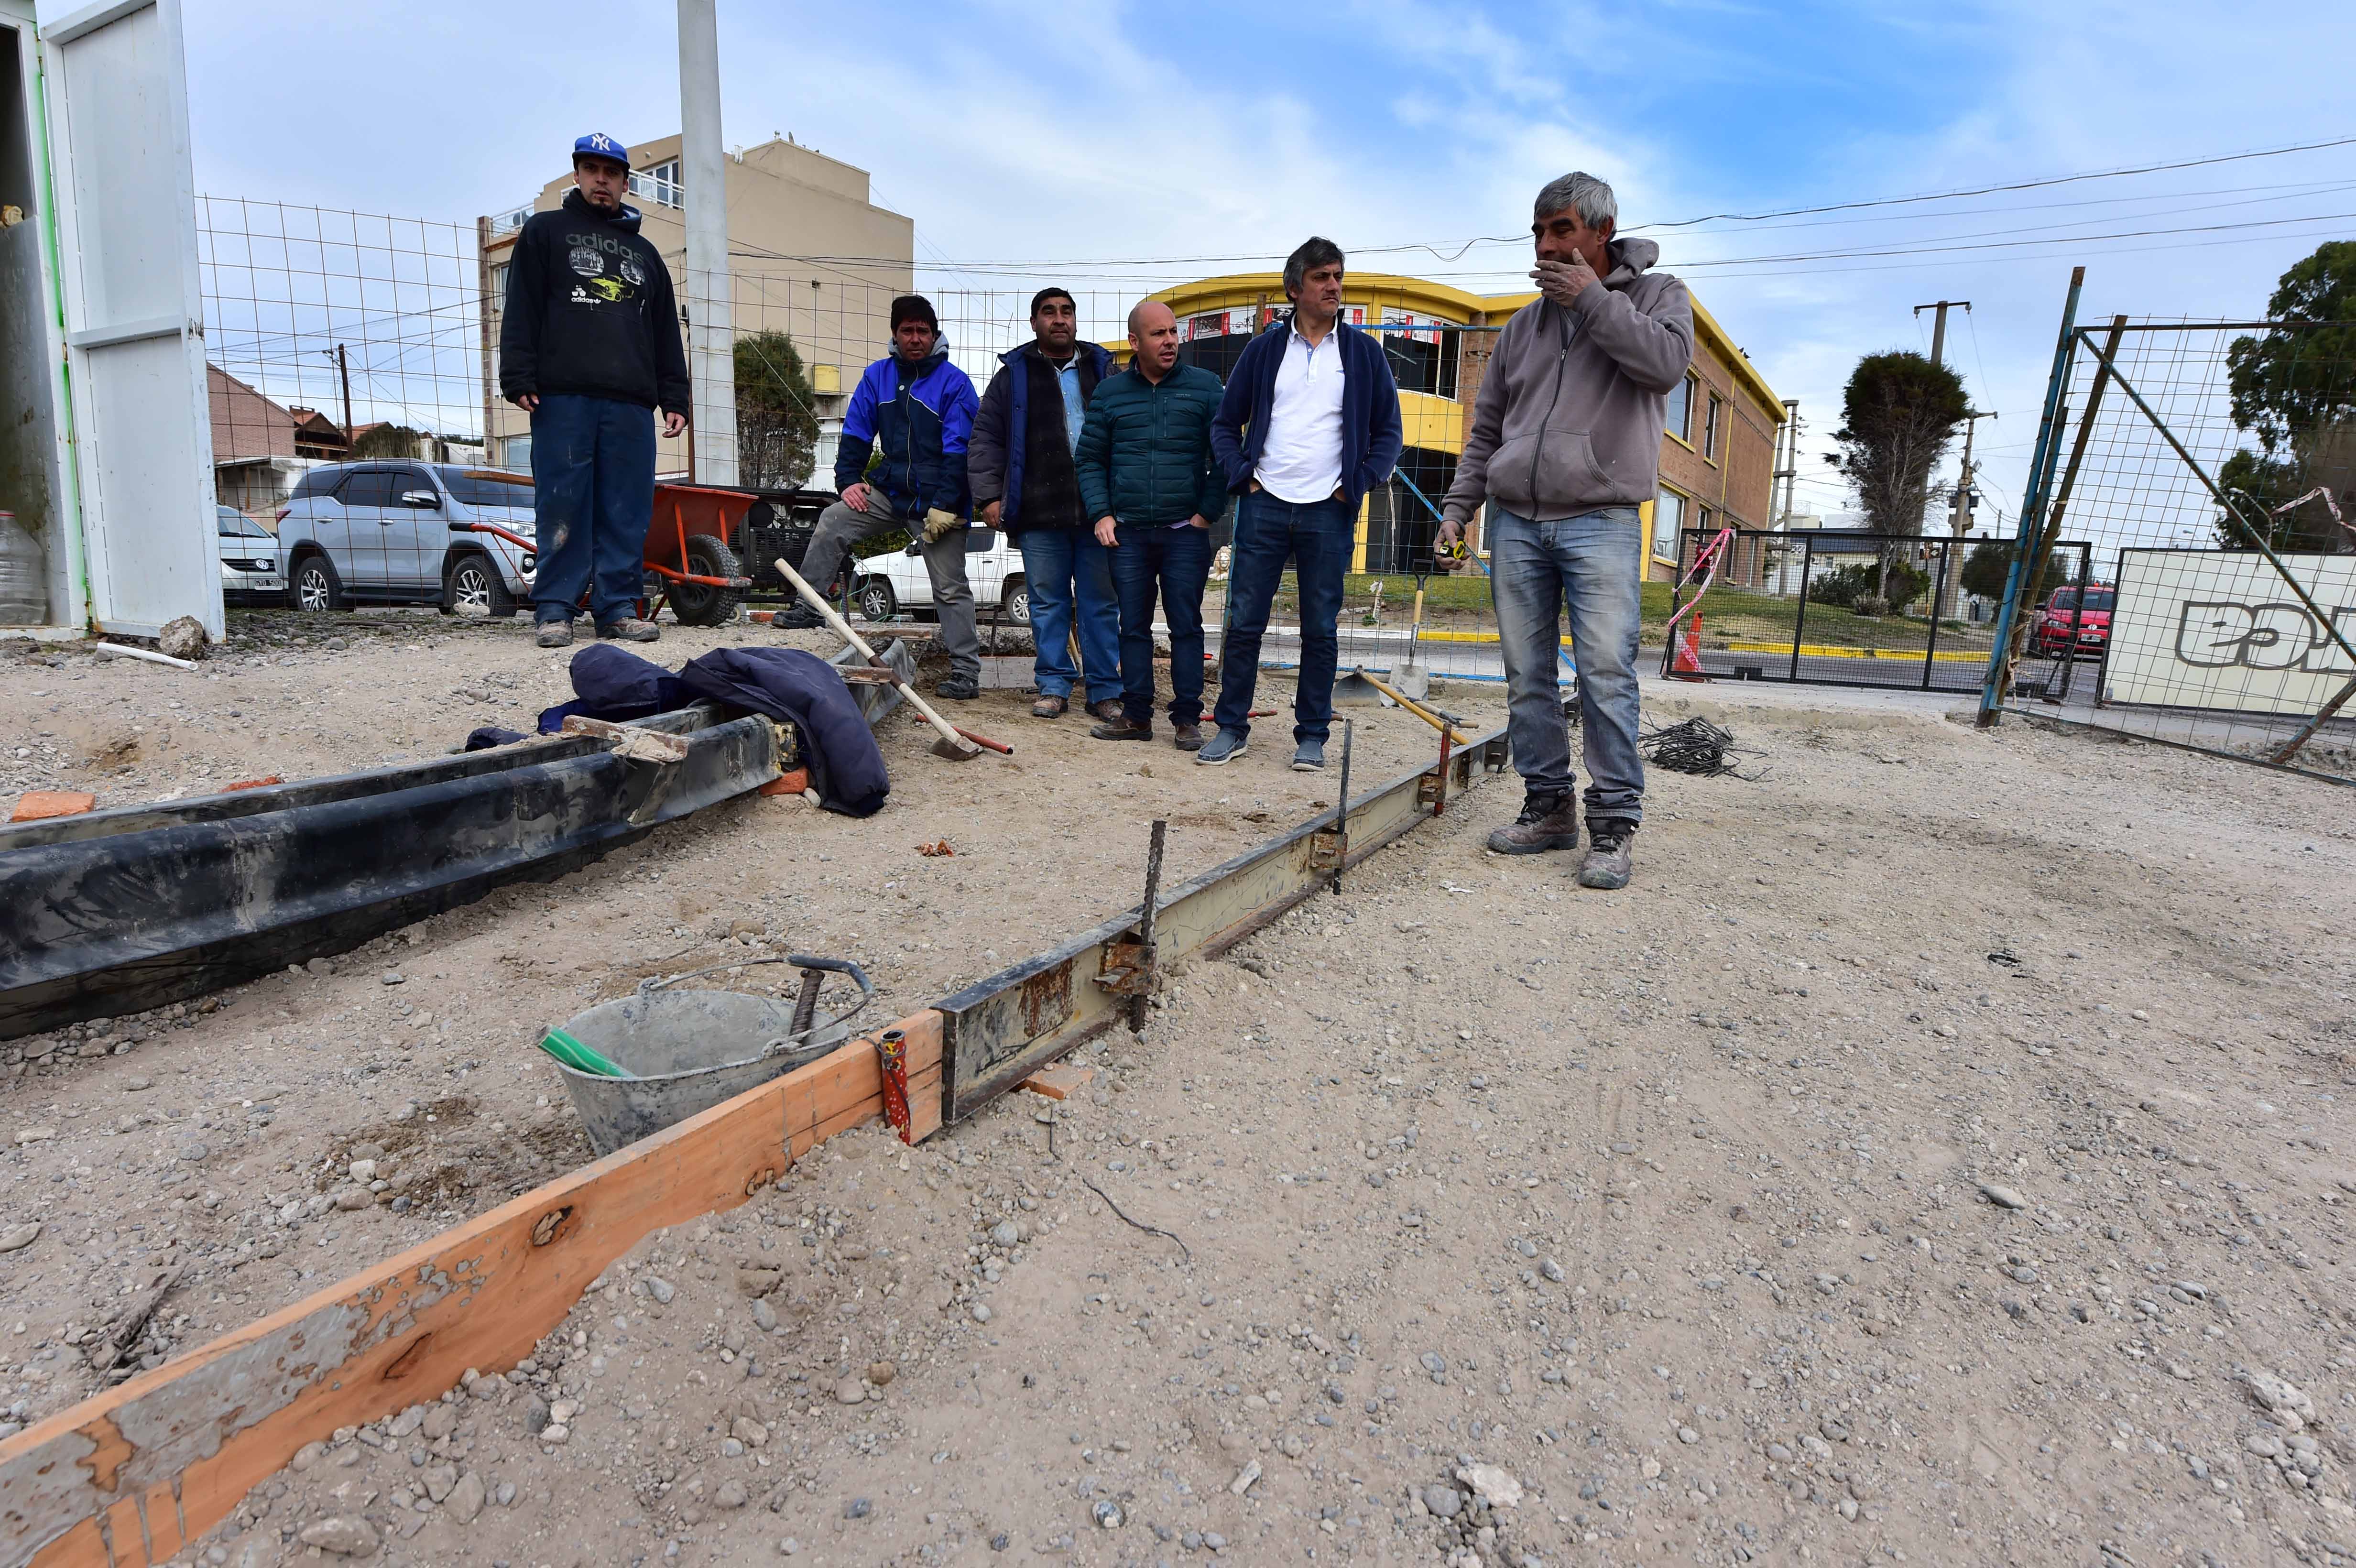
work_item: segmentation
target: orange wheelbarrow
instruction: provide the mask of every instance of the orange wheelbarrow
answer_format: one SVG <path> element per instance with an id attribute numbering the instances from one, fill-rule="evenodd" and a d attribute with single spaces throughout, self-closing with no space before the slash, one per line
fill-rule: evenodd
<path id="1" fill-rule="evenodd" d="M 640 613 L 650 620 L 666 601 L 681 624 L 714 626 L 730 622 L 753 582 L 730 543 L 757 497 L 747 493 L 677 484 L 658 484 L 642 556 L 645 572 L 663 584 L 650 610 L 641 599 Z M 535 541 L 493 524 L 453 522 L 451 531 L 497 535 L 530 552 L 538 549 Z"/>

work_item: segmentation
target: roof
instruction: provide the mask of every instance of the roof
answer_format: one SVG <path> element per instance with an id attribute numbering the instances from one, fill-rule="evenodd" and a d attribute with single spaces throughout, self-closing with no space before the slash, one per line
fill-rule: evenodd
<path id="1" fill-rule="evenodd" d="M 1497 295 L 1477 294 L 1445 284 L 1407 275 L 1370 272 L 1345 272 L 1344 290 L 1344 304 L 1387 305 L 1472 325 L 1477 320 L 1493 326 L 1540 296 L 1534 291 Z M 1286 299 L 1280 271 L 1220 275 L 1161 290 L 1145 297 L 1169 305 L 1180 316 L 1216 309 Z M 1729 366 L 1739 381 L 1760 401 L 1762 413 L 1779 426 L 1786 417 L 1781 398 L 1697 297 L 1692 304 L 1697 336 Z"/>

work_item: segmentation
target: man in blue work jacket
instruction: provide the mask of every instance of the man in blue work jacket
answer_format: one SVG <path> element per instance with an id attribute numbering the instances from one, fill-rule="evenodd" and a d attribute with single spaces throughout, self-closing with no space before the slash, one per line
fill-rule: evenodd
<path id="1" fill-rule="evenodd" d="M 920 294 L 895 298 L 891 312 L 894 352 L 864 371 L 845 413 L 834 475 L 841 499 L 822 511 L 799 574 L 817 591 L 828 593 L 854 543 L 903 528 L 915 537 L 927 569 L 943 645 L 953 669 L 935 688 L 941 698 L 966 700 L 979 697 L 980 663 L 974 603 L 967 574 L 965 539 L 970 508 L 966 451 L 979 400 L 969 377 L 949 361 L 933 305 Z M 775 620 L 779 627 L 806 629 L 824 623 L 815 611 L 799 603 Z"/>

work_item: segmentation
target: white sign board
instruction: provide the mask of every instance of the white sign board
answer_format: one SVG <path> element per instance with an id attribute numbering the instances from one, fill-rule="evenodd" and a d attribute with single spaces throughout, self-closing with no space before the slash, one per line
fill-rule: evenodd
<path id="1" fill-rule="evenodd" d="M 2255 551 L 2129 549 L 2123 553 L 2104 681 L 2106 700 L 2242 712 L 2311 714 L 2356 676 L 2356 664 L 2299 601 L 2266 560 Z M 2301 553 L 2279 558 L 2349 643 L 2356 644 L 2356 556 Z"/>

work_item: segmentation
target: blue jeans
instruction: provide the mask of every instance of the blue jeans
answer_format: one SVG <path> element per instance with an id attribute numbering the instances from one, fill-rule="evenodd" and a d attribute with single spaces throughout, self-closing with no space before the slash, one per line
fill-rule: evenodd
<path id="1" fill-rule="evenodd" d="M 1117 545 L 1109 551 L 1110 573 L 1119 603 L 1119 662 L 1125 718 L 1132 724 L 1151 724 L 1154 693 L 1152 627 L 1157 590 L 1171 633 L 1173 695 L 1168 712 L 1174 725 L 1199 724 L 1205 684 L 1202 604 L 1211 554 L 1207 529 L 1119 522 L 1116 529 Z"/>
<path id="2" fill-rule="evenodd" d="M 1070 644 L 1076 622 L 1089 703 L 1121 695 L 1119 606 L 1112 584 L 1108 553 L 1087 528 L 1028 529 L 1016 536 L 1030 594 L 1031 627 L 1036 647 L 1034 684 L 1040 696 L 1069 697 L 1083 673 L 1073 663 Z"/>
<path id="3" fill-rule="evenodd" d="M 656 445 L 653 411 L 630 402 L 577 395 L 544 395 L 530 417 L 532 469 L 535 485 L 537 564 L 532 594 L 537 622 L 571 621 L 585 591 L 589 592 L 594 621 L 602 624 L 633 617 L 643 595 L 645 543 L 651 519 Z"/>
<path id="4" fill-rule="evenodd" d="M 1214 718 L 1219 729 L 1248 735 L 1261 649 L 1275 593 L 1289 560 L 1297 571 L 1301 643 L 1293 734 L 1296 741 L 1324 741 L 1330 736 L 1333 690 L 1338 658 L 1337 623 L 1355 541 L 1355 509 L 1340 498 L 1311 503 L 1287 503 L 1262 491 L 1239 499 L 1231 563 L 1229 605 L 1223 640 L 1221 691 Z"/>
<path id="5" fill-rule="evenodd" d="M 1510 748 L 1515 764 L 1531 793 L 1568 793 L 1575 784 L 1558 680 L 1560 620 L 1567 608 L 1576 662 L 1583 754 L 1590 778 L 1582 802 L 1587 817 L 1641 821 L 1644 768 L 1638 748 L 1639 695 L 1634 665 L 1640 624 L 1641 528 L 1635 507 L 1603 508 L 1558 521 L 1537 522 L 1510 514 L 1491 501 L 1485 535 L 1492 555 L 1492 582 L 1506 677 Z"/>

